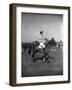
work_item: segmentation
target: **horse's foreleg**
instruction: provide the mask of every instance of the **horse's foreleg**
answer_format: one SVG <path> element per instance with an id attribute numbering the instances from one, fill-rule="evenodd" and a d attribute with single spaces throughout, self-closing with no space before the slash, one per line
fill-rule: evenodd
<path id="1" fill-rule="evenodd" d="M 38 52 L 40 51 L 38 50 L 34 51 L 33 52 L 32 57 L 34 57 L 34 55 Z"/>
<path id="2" fill-rule="evenodd" d="M 50 62 L 49 59 L 49 55 L 45 53 L 44 55 L 45 61 L 46 63 L 46 60 L 48 64 Z"/>

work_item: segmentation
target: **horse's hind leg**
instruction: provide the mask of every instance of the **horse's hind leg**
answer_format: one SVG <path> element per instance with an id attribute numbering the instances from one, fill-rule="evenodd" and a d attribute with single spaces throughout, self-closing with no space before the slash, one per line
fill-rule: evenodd
<path id="1" fill-rule="evenodd" d="M 47 63 L 50 63 L 49 58 L 47 58 Z"/>
<path id="2" fill-rule="evenodd" d="M 50 59 L 54 59 L 55 61 L 55 57 L 50 57 L 52 56 L 47 55 L 47 63 L 50 63 Z"/>
<path id="3" fill-rule="evenodd" d="M 49 55 L 45 53 L 44 58 L 45 58 L 45 62 L 50 63 L 49 59 Z"/>
<path id="4" fill-rule="evenodd" d="M 49 62 L 50 64 L 49 58 L 47 55 L 45 58 L 48 64 Z"/>

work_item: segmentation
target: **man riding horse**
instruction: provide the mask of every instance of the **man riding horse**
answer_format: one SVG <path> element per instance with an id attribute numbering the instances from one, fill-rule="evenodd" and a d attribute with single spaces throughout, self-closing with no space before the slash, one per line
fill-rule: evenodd
<path id="1" fill-rule="evenodd" d="M 39 43 L 40 43 L 39 48 L 45 48 L 45 43 L 47 39 L 46 38 L 44 35 L 43 31 L 40 31 L 40 33 L 41 37 L 38 39 Z"/>
<path id="2" fill-rule="evenodd" d="M 48 57 L 49 57 L 48 53 L 46 52 L 45 51 L 47 39 L 44 35 L 44 33 L 45 32 L 41 31 L 40 32 L 41 37 L 36 41 L 38 42 L 35 42 L 37 46 L 36 51 L 34 47 L 32 58 L 33 56 L 34 58 L 34 55 L 38 52 L 43 53 L 43 62 L 45 62 L 47 58 L 47 62 L 49 63 Z M 33 61 L 35 61 L 34 59 Z"/>

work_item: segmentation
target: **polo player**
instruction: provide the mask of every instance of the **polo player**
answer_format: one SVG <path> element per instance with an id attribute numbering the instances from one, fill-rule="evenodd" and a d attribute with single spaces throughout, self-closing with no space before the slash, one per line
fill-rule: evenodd
<path id="1" fill-rule="evenodd" d="M 46 38 L 44 35 L 43 31 L 40 31 L 40 33 L 41 37 L 38 39 L 39 43 L 40 43 L 39 48 L 45 48 L 45 43 L 47 39 Z"/>
<path id="2" fill-rule="evenodd" d="M 44 52 L 45 47 L 45 43 L 47 39 L 46 38 L 44 35 L 44 33 L 45 32 L 41 31 L 40 32 L 41 37 L 38 39 L 39 43 L 40 43 L 38 48 L 41 49 L 43 49 Z M 45 62 L 45 58 L 44 57 L 43 62 Z"/>

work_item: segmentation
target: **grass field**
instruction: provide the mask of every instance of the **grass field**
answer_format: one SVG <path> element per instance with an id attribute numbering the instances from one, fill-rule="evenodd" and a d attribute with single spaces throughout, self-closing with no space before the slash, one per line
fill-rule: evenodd
<path id="1" fill-rule="evenodd" d="M 45 63 L 41 60 L 40 59 L 33 63 L 33 57 L 32 59 L 31 55 L 28 54 L 28 50 L 25 51 L 27 52 L 23 52 L 22 57 L 22 64 L 21 62 L 22 66 L 21 72 L 22 70 L 21 76 L 24 77 L 38 76 L 45 76 L 58 75 L 63 75 L 63 53 L 62 49 L 59 48 L 55 49 L 50 49 L 49 51 L 49 55 L 55 58 L 49 59 L 50 63 L 45 62 Z"/>

